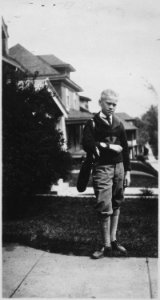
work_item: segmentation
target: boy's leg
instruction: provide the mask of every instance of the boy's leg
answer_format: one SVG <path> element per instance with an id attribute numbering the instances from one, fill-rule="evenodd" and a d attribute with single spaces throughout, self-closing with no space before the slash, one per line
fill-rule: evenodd
<path id="1" fill-rule="evenodd" d="M 122 253 L 127 253 L 126 249 L 117 242 L 117 237 L 116 237 L 118 226 L 119 219 L 120 213 L 120 207 L 122 202 L 124 198 L 124 190 L 123 186 L 124 178 L 124 168 L 122 163 L 117 163 L 119 164 L 116 164 L 114 177 L 113 184 L 112 194 L 113 194 L 112 202 L 113 206 L 113 213 L 111 217 L 111 242 L 112 248 L 113 250 L 117 250 Z"/>
<path id="2" fill-rule="evenodd" d="M 94 258 L 99 258 L 105 256 L 111 256 L 111 247 L 110 232 L 111 216 L 113 212 L 112 205 L 112 187 L 113 183 L 114 169 L 113 165 L 107 165 L 105 166 L 97 165 L 93 172 L 93 185 L 96 197 L 97 202 L 96 205 L 96 209 L 98 213 L 99 216 L 100 228 L 102 236 L 103 246 L 99 251 L 95 251 L 92 256 Z"/>
<path id="3" fill-rule="evenodd" d="M 110 215 L 102 214 L 101 213 L 99 217 L 100 223 L 100 227 L 102 236 L 103 246 L 100 250 L 95 251 L 92 255 L 92 258 L 97 259 L 98 259 L 105 256 L 111 256 L 112 252 L 111 244 L 110 233 L 110 229 L 111 219 Z"/>
<path id="4" fill-rule="evenodd" d="M 101 214 L 100 217 L 100 223 L 102 238 L 104 248 L 105 247 L 111 247 L 111 239 L 110 235 L 111 225 L 111 217 L 107 215 L 103 214 Z"/>
<path id="5" fill-rule="evenodd" d="M 114 208 L 113 213 L 111 217 L 111 233 L 110 231 L 111 238 L 111 242 L 115 241 L 116 239 L 116 237 L 118 226 L 120 212 L 120 208 L 116 209 L 115 210 Z"/>
<path id="6" fill-rule="evenodd" d="M 116 209 L 113 211 L 113 215 L 111 217 L 111 242 L 112 250 L 114 250 L 126 255 L 127 254 L 127 250 L 121 245 L 117 242 L 116 234 L 117 234 L 118 223 L 120 214 L 120 209 Z"/>
<path id="7" fill-rule="evenodd" d="M 111 233 L 111 245 L 113 252 L 114 250 L 126 255 L 127 254 L 127 250 L 121 245 L 117 242 L 117 237 L 116 237 L 118 226 L 119 219 L 120 213 L 120 208 L 116 209 L 113 210 L 113 215 L 111 217 L 111 227 L 110 225 Z"/>

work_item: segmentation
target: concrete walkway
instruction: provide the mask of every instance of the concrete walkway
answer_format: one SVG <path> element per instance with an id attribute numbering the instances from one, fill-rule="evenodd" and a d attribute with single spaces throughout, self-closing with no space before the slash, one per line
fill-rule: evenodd
<path id="1" fill-rule="evenodd" d="M 98 260 L 93 260 L 88 257 L 70 256 L 50 253 L 28 247 L 21 246 L 17 244 L 10 244 L 3 247 L 3 298 L 59 298 L 125 298 L 129 299 L 134 298 L 141 298 L 145 299 L 154 298 L 158 298 L 157 289 L 157 258 L 105 258 Z"/>
<path id="2" fill-rule="evenodd" d="M 149 151 L 148 154 L 148 158 L 147 162 L 151 164 L 151 165 L 155 170 L 159 171 L 159 161 L 155 159 L 154 154 L 153 156 L 152 150 L 149 144 L 147 143 L 146 147 L 147 147 Z"/>

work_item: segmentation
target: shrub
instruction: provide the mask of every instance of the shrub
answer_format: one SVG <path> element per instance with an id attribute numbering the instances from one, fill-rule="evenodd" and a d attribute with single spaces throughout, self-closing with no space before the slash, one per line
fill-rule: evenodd
<path id="1" fill-rule="evenodd" d="M 151 196 L 153 196 L 153 191 L 152 190 L 148 188 L 145 188 L 141 190 L 142 192 L 142 196 L 146 197 Z"/>
<path id="2" fill-rule="evenodd" d="M 70 154 L 63 149 L 64 141 L 62 133 L 56 127 L 59 115 L 51 95 L 48 91 L 46 85 L 39 90 L 35 90 L 33 82 L 25 81 L 22 86 L 18 86 L 16 83 L 12 82 L 3 86 L 3 193 L 5 200 L 10 199 L 11 208 L 15 211 L 17 199 L 24 204 L 24 198 L 27 198 L 37 192 L 47 191 L 50 187 L 50 185 L 60 178 L 66 179 L 70 170 L 71 162 Z"/>

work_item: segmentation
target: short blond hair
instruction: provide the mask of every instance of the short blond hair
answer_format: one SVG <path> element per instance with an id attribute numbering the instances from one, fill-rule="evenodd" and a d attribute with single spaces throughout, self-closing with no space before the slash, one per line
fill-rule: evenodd
<path id="1" fill-rule="evenodd" d="M 110 89 L 105 89 L 107 90 L 102 91 L 101 95 L 101 99 L 109 99 L 110 101 L 110 99 L 118 101 L 118 94 L 114 92 L 114 91 Z"/>

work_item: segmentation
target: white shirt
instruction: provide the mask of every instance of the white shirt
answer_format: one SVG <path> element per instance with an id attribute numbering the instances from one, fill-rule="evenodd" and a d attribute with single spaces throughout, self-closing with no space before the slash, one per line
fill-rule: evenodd
<path id="1" fill-rule="evenodd" d="M 100 112 L 100 116 L 106 123 L 110 125 L 107 119 L 106 120 L 107 116 L 101 111 Z M 112 125 L 112 115 L 109 116 L 110 120 L 110 121 Z"/>

